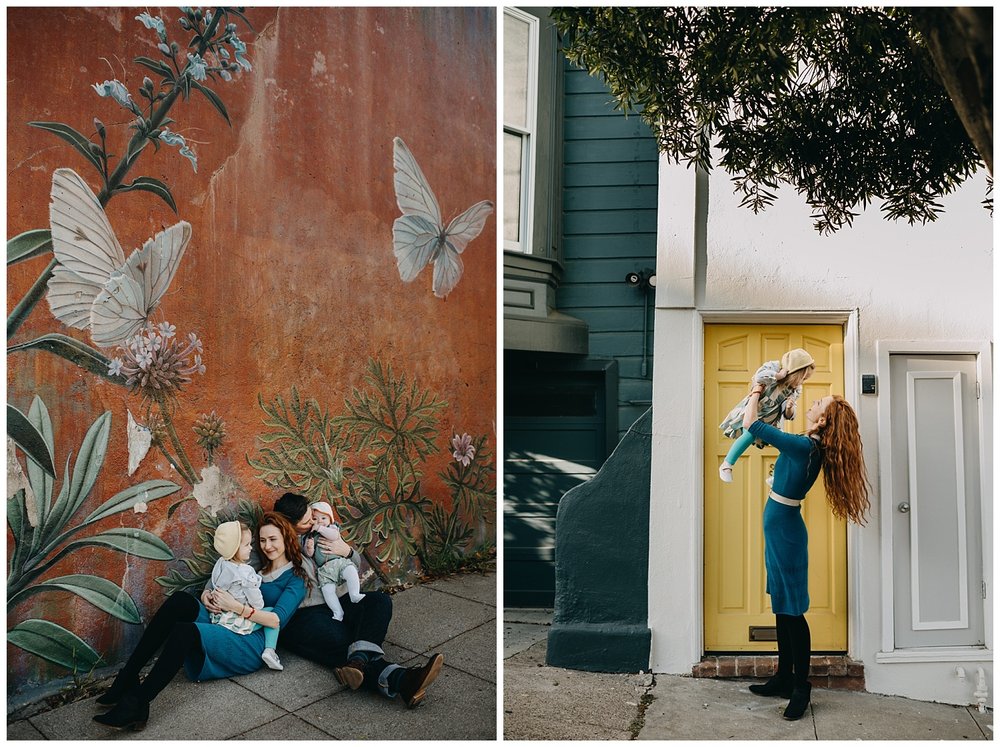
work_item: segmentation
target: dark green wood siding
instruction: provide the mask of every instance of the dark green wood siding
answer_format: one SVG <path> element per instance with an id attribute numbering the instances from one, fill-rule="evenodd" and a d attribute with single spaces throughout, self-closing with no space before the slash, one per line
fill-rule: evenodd
<path id="1" fill-rule="evenodd" d="M 619 367 L 618 416 L 617 430 L 620 438 L 649 405 L 651 399 L 653 298 L 651 291 L 647 311 L 647 374 L 642 377 L 644 292 L 624 284 L 626 273 L 655 267 L 658 158 L 655 141 L 649 129 L 636 114 L 626 118 L 613 105 L 613 100 L 602 82 L 564 60 L 564 150 L 562 244 L 565 272 L 557 293 L 557 309 L 589 323 L 589 357 L 618 359 Z"/>

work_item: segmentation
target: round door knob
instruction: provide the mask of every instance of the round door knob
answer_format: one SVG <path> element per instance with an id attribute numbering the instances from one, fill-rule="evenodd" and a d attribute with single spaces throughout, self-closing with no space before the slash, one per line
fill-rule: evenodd
<path id="1" fill-rule="evenodd" d="M 901 502 L 898 506 L 898 510 L 902 513 L 907 513 L 910 511 L 910 507 L 909 503 L 905 502 Z"/>

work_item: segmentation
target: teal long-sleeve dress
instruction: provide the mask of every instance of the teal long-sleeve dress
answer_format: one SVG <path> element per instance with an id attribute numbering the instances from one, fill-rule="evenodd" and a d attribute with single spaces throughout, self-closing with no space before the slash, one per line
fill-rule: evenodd
<path id="1" fill-rule="evenodd" d="M 241 635 L 223 626 L 211 623 L 207 609 L 202 605 L 198 617 L 195 621 L 202 643 L 203 657 L 192 655 L 185 660 L 185 673 L 195 682 L 251 673 L 259 669 L 263 663 L 261 657 L 265 647 L 263 626 L 249 634 Z M 280 628 L 284 628 L 305 597 L 305 582 L 291 571 L 293 567 L 290 562 L 276 578 L 272 573 L 266 577 L 273 580 L 263 582 L 260 587 L 264 602 L 279 618 Z"/>
<path id="2" fill-rule="evenodd" d="M 809 609 L 808 578 L 808 537 L 800 506 L 791 506 L 768 499 L 765 504 L 763 519 L 767 587 L 773 614 L 802 615 Z M 789 499 L 803 500 L 819 475 L 822 461 L 820 447 L 816 440 L 807 436 L 788 433 L 758 420 L 748 430 L 755 437 L 779 449 L 779 456 L 775 464 L 772 488 L 774 493 Z"/>

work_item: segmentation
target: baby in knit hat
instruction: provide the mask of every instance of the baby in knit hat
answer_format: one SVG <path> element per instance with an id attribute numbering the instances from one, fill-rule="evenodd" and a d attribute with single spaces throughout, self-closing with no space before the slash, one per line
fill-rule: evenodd
<path id="1" fill-rule="evenodd" d="M 763 422 L 780 428 L 782 419 L 794 420 L 796 412 L 795 403 L 801 395 L 803 382 L 809 378 L 815 369 L 814 359 L 806 350 L 800 348 L 787 351 L 781 359 L 765 362 L 754 375 L 754 383 L 764 386 L 758 401 L 758 416 Z M 755 441 L 752 435 L 743 429 L 743 416 L 751 395 L 747 395 L 730 412 L 720 426 L 725 436 L 735 440 L 719 470 L 721 480 L 728 483 L 733 481 L 732 470 L 738 459 L 752 443 L 760 448 L 764 447 L 764 441 Z M 771 482 L 770 476 L 766 482 Z"/>
<path id="2" fill-rule="evenodd" d="M 270 607 L 265 607 L 260 588 L 262 577 L 246 562 L 250 559 L 252 531 L 239 520 L 221 523 L 215 530 L 213 545 L 220 555 L 212 571 L 209 588 L 227 591 L 239 602 L 255 608 L 270 611 Z M 236 612 L 210 613 L 210 621 L 242 635 L 249 634 L 261 626 L 246 619 Z M 281 671 L 283 667 L 275 651 L 278 635 L 278 628 L 264 628 L 265 646 L 262 659 L 269 668 Z"/>
<path id="3" fill-rule="evenodd" d="M 303 542 L 303 552 L 314 561 L 317 571 L 317 577 L 324 599 L 331 610 L 335 620 L 343 620 L 344 612 L 337 593 L 337 587 L 345 583 L 351 601 L 355 603 L 360 602 L 365 596 L 360 590 L 360 579 L 357 567 L 349 558 L 325 554 L 315 539 L 320 537 L 333 541 L 339 540 L 341 536 L 332 508 L 328 503 L 320 501 L 310 504 L 313 522 L 313 531 L 307 534 Z"/>

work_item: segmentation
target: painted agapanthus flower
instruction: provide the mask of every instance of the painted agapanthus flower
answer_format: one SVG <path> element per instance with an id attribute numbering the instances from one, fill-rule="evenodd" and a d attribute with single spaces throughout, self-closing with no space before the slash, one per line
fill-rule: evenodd
<path id="1" fill-rule="evenodd" d="M 466 433 L 460 436 L 456 434 L 451 440 L 451 444 L 453 449 L 453 459 L 464 466 L 470 465 L 476 453 L 472 443 L 472 437 Z"/>
<path id="2" fill-rule="evenodd" d="M 189 62 L 188 69 L 192 79 L 198 81 L 203 81 L 207 79 L 207 72 L 208 66 L 206 62 L 200 55 L 188 53 L 187 58 Z"/>
<path id="3" fill-rule="evenodd" d="M 190 333 L 186 341 L 177 338 L 173 331 L 174 327 L 165 322 L 157 327 L 150 323 L 119 347 L 122 355 L 113 359 L 109 367 L 109 374 L 124 376 L 129 389 L 142 395 L 143 399 L 149 401 L 163 401 L 175 398 L 185 384 L 190 383 L 194 374 L 204 374 L 206 369 L 201 358 L 202 343 L 194 333 Z"/>

